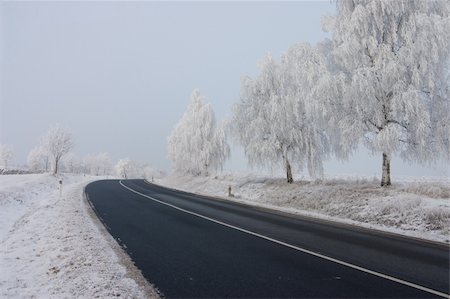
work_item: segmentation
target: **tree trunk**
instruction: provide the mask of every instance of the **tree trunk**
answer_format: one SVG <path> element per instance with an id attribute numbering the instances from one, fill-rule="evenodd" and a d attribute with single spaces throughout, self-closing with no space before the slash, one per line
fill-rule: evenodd
<path id="1" fill-rule="evenodd" d="M 388 154 L 384 153 L 383 152 L 383 156 L 382 175 L 381 186 L 389 186 L 391 185 L 390 170 L 390 158 Z"/>
<path id="2" fill-rule="evenodd" d="M 57 174 L 58 168 L 58 161 L 59 163 L 58 159 L 55 159 L 55 164 L 54 173 L 52 174 Z"/>
<path id="3" fill-rule="evenodd" d="M 289 183 L 293 183 L 293 179 L 292 174 L 291 166 L 287 158 L 286 157 L 285 164 L 286 162 L 286 166 L 287 182 Z"/>

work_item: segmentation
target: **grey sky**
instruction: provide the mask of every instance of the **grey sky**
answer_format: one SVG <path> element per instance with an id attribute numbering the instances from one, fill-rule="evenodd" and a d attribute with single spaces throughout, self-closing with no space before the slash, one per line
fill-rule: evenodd
<path id="1" fill-rule="evenodd" d="M 102 151 L 108 151 L 114 159 L 129 157 L 141 162 L 148 162 L 159 168 L 168 169 L 170 164 L 166 156 L 166 138 L 186 108 L 192 90 L 197 87 L 212 104 L 219 120 L 229 114 L 231 105 L 238 100 L 241 76 L 257 74 L 256 62 L 268 52 L 278 55 L 284 52 L 292 44 L 305 41 L 315 43 L 326 37 L 320 26 L 320 16 L 334 12 L 334 4 L 329 1 L 318 2 L 90 2 L 0 2 L 1 115 L 0 143 L 12 144 L 16 151 L 16 162 L 23 163 L 29 151 L 51 124 L 60 123 L 73 133 L 76 143 L 75 151 L 79 156 Z M 327 162 L 327 171 L 334 172 L 378 174 L 381 162 L 380 157 L 366 158 L 366 152 L 360 152 L 349 163 Z M 449 175 L 446 167 L 410 167 L 394 159 L 392 173 L 406 175 Z M 245 170 L 245 159 L 238 149 L 227 169 Z"/>

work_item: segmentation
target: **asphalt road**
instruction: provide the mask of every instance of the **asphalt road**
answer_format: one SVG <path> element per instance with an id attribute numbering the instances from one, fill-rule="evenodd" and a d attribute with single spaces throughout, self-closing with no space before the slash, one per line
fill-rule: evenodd
<path id="1" fill-rule="evenodd" d="M 224 297 L 257 298 L 438 298 L 449 297 L 449 247 L 326 222 L 291 216 L 165 188 L 139 180 L 106 180 L 92 183 L 86 187 L 86 194 L 96 213 L 111 234 L 127 252 L 146 278 L 157 287 L 165 297 L 200 298 Z"/>

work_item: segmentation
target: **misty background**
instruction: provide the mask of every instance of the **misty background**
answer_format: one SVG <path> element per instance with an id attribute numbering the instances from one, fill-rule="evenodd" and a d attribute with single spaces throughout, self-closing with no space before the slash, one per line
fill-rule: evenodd
<path id="1" fill-rule="evenodd" d="M 321 16 L 334 13 L 335 5 L 332 1 L 312 2 L 0 2 L 0 143 L 13 145 L 15 152 L 14 165 L 24 164 L 29 151 L 52 124 L 59 123 L 72 132 L 76 145 L 74 152 L 81 157 L 90 153 L 109 152 L 113 160 L 128 157 L 141 163 L 149 163 L 158 169 L 170 170 L 170 162 L 167 157 L 166 139 L 188 105 L 192 89 L 198 88 L 207 101 L 212 103 L 218 122 L 231 113 L 231 107 L 239 98 L 241 76 L 254 76 L 258 73 L 257 62 L 269 52 L 278 57 L 296 42 L 309 42 L 314 44 L 328 36 L 321 28 Z M 381 156 L 372 156 L 363 148 L 346 162 L 331 160 L 324 163 L 325 173 L 342 173 L 381 176 Z M 392 175 L 425 176 L 450 176 L 449 166 L 443 162 L 427 166 L 409 165 L 395 156 L 392 161 Z M 232 148 L 231 160 L 224 166 L 227 171 L 247 171 L 247 163 L 242 150 L 230 141 Z M 280 166 L 279 174 L 284 174 Z"/>

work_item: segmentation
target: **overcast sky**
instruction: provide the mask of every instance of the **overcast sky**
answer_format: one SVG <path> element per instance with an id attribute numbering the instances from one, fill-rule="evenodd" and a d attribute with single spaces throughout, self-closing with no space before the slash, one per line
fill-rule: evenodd
<path id="1" fill-rule="evenodd" d="M 67 2 L 0 2 L 0 95 L 1 99 L 0 143 L 12 144 L 16 152 L 16 163 L 24 163 L 28 152 L 52 124 L 60 123 L 71 131 L 76 143 L 75 153 L 80 156 L 105 151 L 110 153 L 113 159 L 127 157 L 143 163 L 147 162 L 158 168 L 169 170 L 170 166 L 166 151 L 166 139 L 188 104 L 192 90 L 197 87 L 212 105 L 219 121 L 229 114 L 231 105 L 238 100 L 241 76 L 257 74 L 257 63 L 268 51 L 278 56 L 297 41 L 315 43 L 328 36 L 321 30 L 320 21 L 321 15 L 334 13 L 335 7 L 331 1 L 312 2 Z M 378 175 L 381 169 L 381 157 L 369 157 L 366 151 L 362 150 L 346 163 L 326 162 L 326 172 Z M 448 165 L 424 167 L 406 164 L 394 158 L 392 167 L 394 175 L 426 175 L 449 176 Z M 246 163 L 241 150 L 235 149 L 226 169 L 244 171 Z"/>

